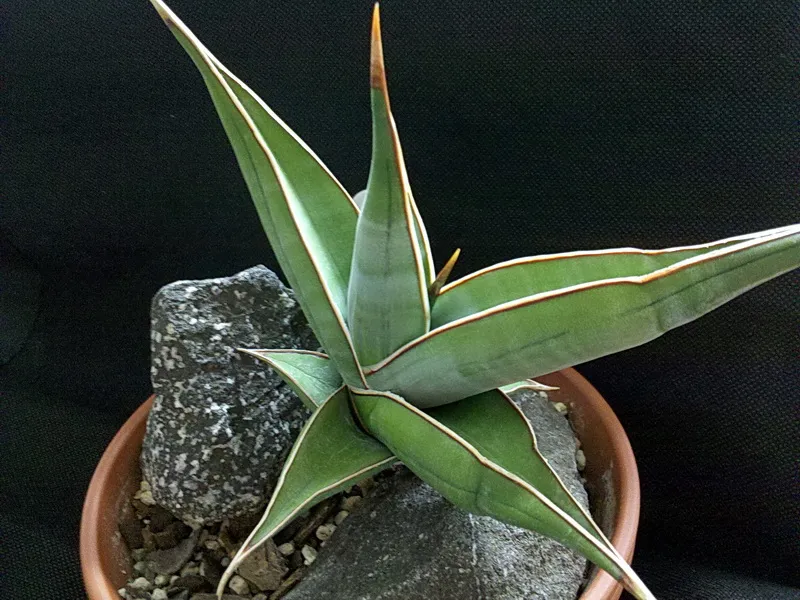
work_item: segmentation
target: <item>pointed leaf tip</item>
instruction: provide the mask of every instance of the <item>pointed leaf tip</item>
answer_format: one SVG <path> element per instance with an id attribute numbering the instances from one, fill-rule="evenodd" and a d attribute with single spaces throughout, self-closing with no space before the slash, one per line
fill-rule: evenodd
<path id="1" fill-rule="evenodd" d="M 150 0 L 151 3 L 156 10 L 159 15 L 168 27 L 174 26 L 173 16 L 170 9 L 160 0 Z"/>
<path id="2" fill-rule="evenodd" d="M 438 274 L 436 278 L 429 288 L 429 295 L 432 301 L 438 296 L 441 289 L 447 281 L 460 255 L 460 248 L 457 248 L 453 254 Z"/>
<path id="3" fill-rule="evenodd" d="M 385 73 L 381 33 L 379 4 L 375 3 L 373 11 L 373 15 L 371 31 L 370 81 L 371 87 L 376 89 L 385 90 L 387 86 Z"/>

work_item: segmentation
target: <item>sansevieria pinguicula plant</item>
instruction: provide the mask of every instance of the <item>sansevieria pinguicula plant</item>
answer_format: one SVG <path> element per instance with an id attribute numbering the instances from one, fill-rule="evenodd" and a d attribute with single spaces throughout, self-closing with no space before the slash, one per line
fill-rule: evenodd
<path id="1" fill-rule="evenodd" d="M 273 250 L 326 354 L 296 350 L 244 350 L 273 367 L 313 413 L 293 446 L 265 514 L 232 561 L 220 583 L 218 595 L 244 558 L 304 510 L 364 478 L 400 461 L 460 508 L 548 535 L 580 553 L 616 578 L 639 600 L 655 598 L 573 497 L 537 450 L 533 428 L 506 393 L 516 387 L 537 385 L 531 378 L 647 342 L 710 311 L 747 290 L 800 265 L 800 224 L 699 245 L 655 250 L 627 248 L 526 257 L 497 264 L 445 285 L 457 253 L 436 273 L 424 225 L 411 192 L 387 91 L 377 4 L 373 16 L 370 79 L 373 122 L 372 161 L 363 203 L 360 208 L 304 142 L 247 86 L 220 63 L 161 0 L 151 1 L 201 72 L 229 138 Z"/>

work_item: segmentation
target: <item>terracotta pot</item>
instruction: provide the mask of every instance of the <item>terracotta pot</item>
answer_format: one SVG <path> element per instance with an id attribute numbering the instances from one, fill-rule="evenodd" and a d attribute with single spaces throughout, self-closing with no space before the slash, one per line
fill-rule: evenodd
<path id="1" fill-rule="evenodd" d="M 592 502 L 592 514 L 623 556 L 631 560 L 638 523 L 640 498 L 638 473 L 631 447 L 623 429 L 610 407 L 595 389 L 572 368 L 543 377 L 538 380 L 561 388 L 550 397 L 570 405 L 571 418 L 586 456 L 586 468 L 584 473 Z M 125 585 L 131 571 L 130 557 L 117 527 L 122 511 L 131 510 L 129 500 L 138 487 L 140 479 L 139 456 L 148 413 L 152 404 L 152 396 L 127 421 L 111 442 L 98 465 L 91 481 L 83 509 L 80 534 L 80 556 L 83 576 L 89 600 L 120 600 L 117 590 Z M 606 573 L 596 570 L 579 600 L 617 600 L 621 594 L 622 588 Z"/>

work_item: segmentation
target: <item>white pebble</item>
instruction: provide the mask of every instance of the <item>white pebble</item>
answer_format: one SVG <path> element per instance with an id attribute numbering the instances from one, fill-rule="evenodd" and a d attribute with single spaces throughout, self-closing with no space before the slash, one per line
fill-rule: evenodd
<path id="1" fill-rule="evenodd" d="M 586 459 L 585 454 L 582 449 L 578 449 L 575 454 L 575 457 L 578 470 L 584 470 L 586 466 Z"/>
<path id="2" fill-rule="evenodd" d="M 140 590 L 149 590 L 153 587 L 151 583 L 146 577 L 139 577 L 127 585 L 132 588 Z"/>
<path id="3" fill-rule="evenodd" d="M 137 499 L 146 505 L 153 506 L 156 504 L 151 491 L 146 490 L 137 494 L 138 498 Z"/>
<path id="4" fill-rule="evenodd" d="M 209 539 L 205 541 L 204 545 L 207 549 L 212 550 L 216 550 L 220 548 L 220 542 L 216 539 Z"/>
<path id="5" fill-rule="evenodd" d="M 168 600 L 168 596 L 166 591 L 162 589 L 154 589 L 151 595 L 151 600 Z"/>
<path id="6" fill-rule="evenodd" d="M 564 403 L 560 402 L 556 402 L 552 405 L 555 409 L 555 410 L 562 414 L 563 414 L 567 413 L 568 409 L 567 405 Z"/>
<path id="7" fill-rule="evenodd" d="M 325 524 L 318 527 L 316 531 L 316 536 L 320 541 L 324 541 L 330 538 L 335 531 L 337 527 L 333 524 Z"/>
<path id="8" fill-rule="evenodd" d="M 304 565 L 310 565 L 315 561 L 317 557 L 317 551 L 311 546 L 306 545 L 301 549 L 301 553 L 304 559 Z"/>
<path id="9" fill-rule="evenodd" d="M 126 599 L 128 594 L 127 595 L 127 590 L 124 588 L 120 588 L 118 591 L 119 596 L 124 599 Z"/>
<path id="10" fill-rule="evenodd" d="M 181 577 L 189 575 L 199 575 L 199 567 L 196 563 L 190 562 L 181 569 L 180 573 Z"/>
<path id="11" fill-rule="evenodd" d="M 136 561 L 138 561 L 142 559 L 146 556 L 147 552 L 144 548 L 137 548 L 139 549 L 134 549 L 131 553 L 132 558 Z"/>
<path id="12" fill-rule="evenodd" d="M 245 579 L 238 575 L 234 575 L 231 579 L 228 585 L 231 590 L 235 593 L 241 596 L 249 595 L 250 592 L 249 587 Z"/>
<path id="13" fill-rule="evenodd" d="M 134 564 L 133 569 L 135 572 L 139 573 L 143 573 L 145 572 L 147 567 L 147 563 L 143 561 L 139 561 Z"/>
<path id="14" fill-rule="evenodd" d="M 155 584 L 160 587 L 165 586 L 171 583 L 171 577 L 168 575 L 157 575 L 155 578 Z M 176 578 L 177 580 L 177 575 Z"/>
<path id="15" fill-rule="evenodd" d="M 341 509 L 351 512 L 360 505 L 363 499 L 359 496 L 351 496 L 343 499 L 341 503 Z"/>
<path id="16" fill-rule="evenodd" d="M 349 516 L 349 512 L 345 510 L 340 510 L 336 515 L 334 519 L 334 523 L 338 526 L 342 524 L 345 519 Z"/>
<path id="17" fill-rule="evenodd" d="M 294 553 L 295 547 L 292 542 L 288 542 L 278 546 L 277 549 L 280 554 L 284 556 L 289 556 Z"/>

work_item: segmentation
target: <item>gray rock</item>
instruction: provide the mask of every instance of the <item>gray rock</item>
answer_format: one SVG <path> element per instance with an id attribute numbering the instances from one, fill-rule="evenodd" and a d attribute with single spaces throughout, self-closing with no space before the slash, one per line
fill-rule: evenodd
<path id="1" fill-rule="evenodd" d="M 454 507 L 431 488 L 404 469 L 396 475 L 380 482 L 357 510 L 345 520 L 328 542 L 297 586 L 283 600 L 387 600 L 401 598 L 405 600 L 574 600 L 584 576 L 586 561 L 575 553 L 538 534 L 504 524 L 491 518 L 470 515 Z M 520 405 L 534 424 L 542 451 L 579 501 L 587 506 L 587 495 L 580 481 L 575 464 L 575 439 L 568 422 L 542 396 L 526 391 L 518 396 Z"/>
<path id="2" fill-rule="evenodd" d="M 183 540 L 173 548 L 161 550 L 154 550 L 147 555 L 146 563 L 148 568 L 160 575 L 171 575 L 178 572 L 189 560 L 193 554 L 200 534 L 200 530 L 194 530 L 189 537 Z"/>
<path id="3" fill-rule="evenodd" d="M 228 278 L 175 282 L 162 288 L 153 299 L 151 313 L 152 384 L 157 397 L 149 417 L 141 457 L 142 471 L 156 502 L 184 520 L 200 524 L 240 515 L 260 508 L 279 475 L 284 458 L 308 414 L 300 402 L 266 365 L 238 352 L 234 348 L 314 348 L 318 346 L 292 294 L 269 269 L 259 265 Z"/>
<path id="4" fill-rule="evenodd" d="M 274 591 L 279 587 L 283 578 L 288 572 L 286 560 L 279 552 L 274 542 L 270 539 L 266 543 L 250 553 L 237 569 L 237 573 L 250 583 L 258 591 Z"/>

